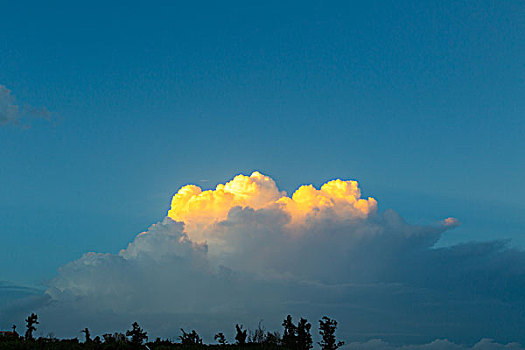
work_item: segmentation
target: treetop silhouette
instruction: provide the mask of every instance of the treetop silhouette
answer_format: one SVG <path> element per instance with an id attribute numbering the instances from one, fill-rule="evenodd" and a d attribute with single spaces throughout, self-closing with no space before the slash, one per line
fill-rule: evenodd
<path id="1" fill-rule="evenodd" d="M 331 319 L 325 316 L 318 322 L 320 323 L 319 332 L 322 338 L 322 341 L 317 343 L 321 346 L 321 350 L 335 350 L 344 345 L 345 343 L 342 341 L 336 342 L 335 332 L 337 327 L 337 321 Z"/>
<path id="2" fill-rule="evenodd" d="M 34 313 L 33 313 L 25 320 L 26 324 L 26 328 L 27 328 L 25 335 L 26 340 L 32 340 L 33 338 L 33 332 L 37 330 L 36 329 L 35 325 L 40 323 L 38 321 L 38 316 Z"/>
<path id="3" fill-rule="evenodd" d="M 174 342 L 168 339 L 163 340 L 158 338 L 154 341 L 148 342 L 147 332 L 142 329 L 137 322 L 133 323 L 131 329 L 126 331 L 125 334 L 119 332 L 107 333 L 93 338 L 90 331 L 87 327 L 79 331 L 85 335 L 85 342 L 80 342 L 78 338 L 68 339 L 57 339 L 50 333 L 45 337 L 34 339 L 33 334 L 39 321 L 37 314 L 33 313 L 25 319 L 27 330 L 24 338 L 14 332 L 16 327 L 13 327 L 13 332 L 0 332 L 0 350 L 8 349 L 33 350 L 78 350 L 82 349 L 93 350 L 135 350 L 139 349 L 152 350 L 169 350 L 232 349 L 274 350 L 278 349 L 289 350 L 310 350 L 313 346 L 311 334 L 311 325 L 305 318 L 300 318 L 297 324 L 294 324 L 292 317 L 288 315 L 282 324 L 285 330 L 282 338 L 278 332 L 270 332 L 265 329 L 260 321 L 257 328 L 251 331 L 238 324 L 235 325 L 235 344 L 228 344 L 225 335 L 221 332 L 217 333 L 214 337 L 218 344 L 205 344 L 203 340 L 195 330 L 188 332 L 181 328 L 182 335 L 178 337 L 179 342 Z M 322 350 L 335 350 L 345 343 L 341 341 L 336 341 L 335 334 L 337 322 L 325 316 L 320 321 L 319 334 L 323 337 L 319 344 Z"/>

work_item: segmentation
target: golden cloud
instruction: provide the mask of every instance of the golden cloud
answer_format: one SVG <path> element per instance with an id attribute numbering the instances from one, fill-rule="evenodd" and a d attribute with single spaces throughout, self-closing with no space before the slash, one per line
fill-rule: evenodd
<path id="1" fill-rule="evenodd" d="M 280 191 L 272 178 L 255 171 L 250 176 L 240 175 L 235 176 L 231 181 L 216 186 L 215 190 L 203 190 L 197 185 L 187 185 L 183 187 L 173 196 L 170 210 L 167 215 L 176 221 L 184 222 L 186 226 L 186 231 L 190 233 L 195 230 L 225 220 L 230 210 L 235 207 L 248 207 L 253 209 L 274 208 L 281 210 L 288 214 L 290 218 L 289 225 L 298 225 L 305 224 L 306 220 L 310 220 L 328 215 L 335 216 L 340 219 L 350 219 L 365 218 L 377 212 L 377 201 L 373 198 L 362 199 L 360 190 L 357 181 L 336 179 L 328 182 L 317 189 L 312 185 L 305 185 L 300 187 L 289 197 L 284 191 Z"/>

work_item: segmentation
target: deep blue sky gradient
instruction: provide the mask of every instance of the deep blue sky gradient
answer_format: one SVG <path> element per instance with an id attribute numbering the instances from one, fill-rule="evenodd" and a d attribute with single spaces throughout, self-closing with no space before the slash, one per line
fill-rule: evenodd
<path id="1" fill-rule="evenodd" d="M 394 208 L 412 223 L 431 223 L 449 216 L 457 216 L 463 225 L 447 234 L 442 245 L 461 241 L 510 238 L 515 245 L 525 247 L 525 185 L 525 87 L 525 11 L 522 1 L 404 1 L 284 2 L 280 1 L 234 2 L 103 2 L 13 1 L 3 3 L 0 10 L 0 83 L 11 89 L 20 105 L 44 106 L 56 116 L 54 123 L 34 119 L 29 130 L 5 125 L 0 130 L 0 279 L 37 284 L 53 277 L 57 268 L 88 251 L 117 252 L 138 233 L 165 216 L 172 195 L 182 184 L 193 183 L 209 188 L 238 174 L 258 170 L 273 177 L 281 188 L 290 192 L 305 182 L 318 185 L 332 178 L 359 179 L 364 193 L 378 199 L 380 209 Z"/>

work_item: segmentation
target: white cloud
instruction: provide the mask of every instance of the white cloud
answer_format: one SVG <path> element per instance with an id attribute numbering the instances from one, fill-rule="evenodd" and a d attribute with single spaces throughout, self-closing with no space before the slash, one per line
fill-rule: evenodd
<path id="1" fill-rule="evenodd" d="M 484 338 L 472 346 L 464 346 L 453 343 L 446 339 L 438 339 L 426 344 L 414 345 L 404 345 L 398 346 L 392 345 L 384 341 L 378 339 L 374 339 L 366 342 L 358 342 L 350 344 L 345 348 L 352 350 L 505 350 L 522 350 L 523 348 L 520 344 L 516 343 L 501 344 L 491 339 Z"/>
<path id="2" fill-rule="evenodd" d="M 188 221 L 199 224 L 187 226 L 168 217 L 139 235 L 117 255 L 90 253 L 62 267 L 47 292 L 51 301 L 38 309 L 44 323 L 57 334 L 70 334 L 87 325 L 101 332 L 108 330 L 99 327 L 126 327 L 132 320 L 138 320 L 155 335 L 176 336 L 180 326 L 197 328 L 209 340 L 216 331 L 228 331 L 236 321 L 253 327 L 263 318 L 268 329 L 279 329 L 281 320 L 287 313 L 308 318 L 315 325 L 317 319 L 326 314 L 340 322 L 339 336 L 348 341 L 362 341 L 349 346 L 356 349 L 395 349 L 390 345 L 379 340 L 366 341 L 381 333 L 381 338 L 397 342 L 424 343 L 436 338 L 446 338 L 463 343 L 473 343 L 484 337 L 521 340 L 524 323 L 520 311 L 525 303 L 522 291 L 525 286 L 525 253 L 507 248 L 503 242 L 471 243 L 441 248 L 433 247 L 444 231 L 457 225 L 457 220 L 449 218 L 434 226 L 417 226 L 406 223 L 395 211 L 387 210 L 381 213 L 366 208 L 377 203 L 369 197 L 365 206 L 354 206 L 361 199 L 356 182 L 334 182 L 342 192 L 308 189 L 307 199 L 290 197 L 278 190 L 274 182 L 259 174 L 253 182 L 247 177 L 242 178 L 245 186 L 236 193 L 242 199 L 230 197 L 228 213 L 209 207 L 218 200 L 213 192 L 197 205 L 180 206 Z M 425 349 L 464 349 L 443 339 L 424 345 Z M 474 349 L 497 349 L 498 344 L 483 339 Z M 303 201 L 300 214 L 280 202 Z M 207 213 L 191 212 L 206 210 L 212 211 Z M 61 316 L 67 314 L 68 323 Z"/>

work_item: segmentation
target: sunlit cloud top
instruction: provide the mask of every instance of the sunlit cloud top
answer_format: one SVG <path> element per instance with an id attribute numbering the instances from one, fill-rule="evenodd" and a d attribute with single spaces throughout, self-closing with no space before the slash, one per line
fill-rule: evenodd
<path id="1" fill-rule="evenodd" d="M 446 217 L 429 225 L 412 225 L 392 209 L 379 211 L 374 198 L 362 198 L 357 181 L 331 180 L 321 186 L 303 185 L 289 195 L 279 189 L 273 179 L 256 171 L 249 176 L 239 175 L 211 190 L 204 190 L 194 185 L 184 186 L 175 194 L 167 216 L 138 235 L 117 254 L 89 253 L 61 267 L 56 277 L 50 281 L 37 311 L 44 318 L 54 318 L 62 324 L 64 314 L 72 315 L 74 320 L 61 328 L 75 333 L 92 318 L 98 323 L 103 314 L 119 315 L 116 319 L 137 319 L 152 320 L 146 326 L 166 335 L 171 334 L 174 324 L 182 324 L 190 317 L 196 321 L 191 325 L 211 340 L 217 329 L 226 329 L 235 321 L 248 325 L 249 320 L 278 320 L 268 328 L 277 329 L 284 313 L 301 315 L 314 320 L 325 314 L 333 314 L 341 323 L 340 333 L 343 339 L 353 339 L 354 349 L 398 349 L 383 342 L 369 341 L 370 330 L 388 330 L 393 340 L 400 334 L 423 337 L 423 341 L 451 336 L 471 342 L 507 331 L 505 323 L 519 319 L 523 304 L 525 253 L 507 247 L 504 242 L 472 242 L 454 246 L 436 246 L 445 233 L 459 225 L 458 218 Z M 508 340 L 520 337 L 522 322 L 510 331 Z M 473 318 L 489 321 L 474 329 L 470 324 Z M 431 348 L 449 349 L 450 343 L 434 342 Z M 108 327 L 115 325 L 109 316 Z M 475 348 L 488 343 L 481 341 Z M 451 317 L 458 321 L 451 325 Z"/>
<path id="2" fill-rule="evenodd" d="M 311 185 L 304 185 L 298 188 L 291 196 L 287 196 L 286 192 L 280 191 L 272 178 L 255 171 L 250 176 L 240 175 L 235 176 L 231 181 L 216 186 L 215 190 L 202 190 L 198 185 L 184 185 L 173 197 L 168 217 L 186 224 L 186 231 L 191 234 L 195 229 L 211 225 L 226 219 L 231 209 L 235 207 L 248 207 L 253 209 L 272 208 L 281 210 L 289 216 L 289 225 L 303 225 L 306 221 L 328 216 L 335 216 L 339 218 L 365 218 L 377 212 L 377 201 L 373 198 L 362 199 L 360 190 L 357 181 L 345 181 L 338 179 L 327 182 L 318 189 Z"/>

